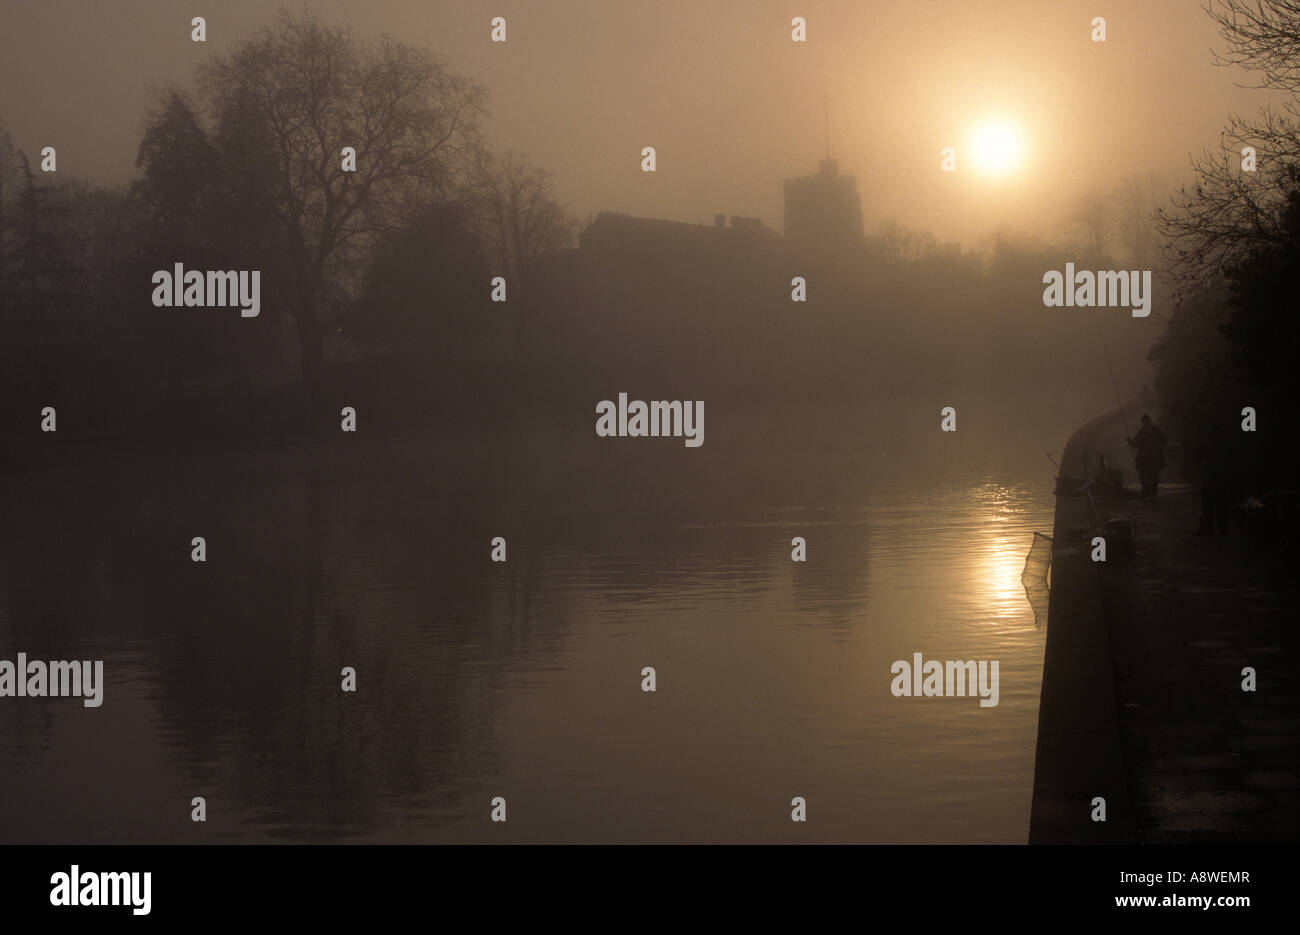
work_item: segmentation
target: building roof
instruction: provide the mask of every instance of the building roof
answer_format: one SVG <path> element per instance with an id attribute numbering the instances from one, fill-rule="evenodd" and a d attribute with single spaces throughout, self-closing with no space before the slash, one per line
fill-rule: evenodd
<path id="1" fill-rule="evenodd" d="M 764 225 L 759 218 L 733 216 L 729 227 L 719 222 L 726 219 L 718 214 L 713 225 L 633 216 L 612 212 L 602 212 L 578 235 L 582 250 L 622 249 L 641 250 L 680 247 L 695 249 L 708 249 L 720 246 L 742 246 L 755 244 L 781 245 L 782 235 Z"/>

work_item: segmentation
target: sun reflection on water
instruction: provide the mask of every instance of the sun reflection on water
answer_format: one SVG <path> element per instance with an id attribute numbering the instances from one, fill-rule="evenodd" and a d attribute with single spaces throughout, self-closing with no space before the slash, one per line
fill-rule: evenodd
<path id="1" fill-rule="evenodd" d="M 970 584 L 972 596 L 981 607 L 983 617 L 1002 623 L 1033 623 L 1033 614 L 1022 579 L 1026 556 L 1033 540 L 1033 530 L 1025 509 L 1026 491 L 990 481 L 973 489 L 972 494 L 979 531 L 976 540 L 971 543 L 972 553 Z"/>

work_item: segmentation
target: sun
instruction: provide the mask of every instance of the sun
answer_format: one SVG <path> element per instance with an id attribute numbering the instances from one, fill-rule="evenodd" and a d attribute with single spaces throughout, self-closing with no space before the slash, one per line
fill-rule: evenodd
<path id="1" fill-rule="evenodd" d="M 976 169 L 987 175 L 1004 176 L 1015 172 L 1022 164 L 1024 148 L 1021 135 L 1015 127 L 1006 123 L 997 122 L 983 125 L 976 130 L 970 139 L 970 153 L 972 162 Z"/>

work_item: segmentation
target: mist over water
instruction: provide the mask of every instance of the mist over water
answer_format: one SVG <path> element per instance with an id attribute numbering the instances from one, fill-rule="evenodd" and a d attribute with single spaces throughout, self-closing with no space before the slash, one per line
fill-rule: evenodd
<path id="1" fill-rule="evenodd" d="M 11 841 L 187 840 L 1024 842 L 1027 832 L 1043 642 L 1019 578 L 1034 530 L 1050 531 L 1052 467 L 1042 455 L 1061 446 L 1056 416 L 1009 423 L 975 443 L 979 405 L 955 434 L 915 429 L 908 402 L 864 406 L 853 425 L 829 431 L 815 411 L 753 417 L 713 409 L 707 444 L 692 451 L 675 439 L 598 440 L 585 413 L 570 435 L 539 430 L 531 439 L 487 429 L 454 445 L 414 437 L 358 449 L 339 444 L 127 459 L 4 477 L 0 508 L 24 534 L 7 538 L 0 554 L 0 633 L 32 658 L 105 658 L 105 705 L 96 711 L 57 697 L 3 707 L 0 823 Z M 999 659 L 1000 704 L 981 709 L 977 698 L 892 698 L 889 664 L 918 652 L 935 659 Z M 509 799 L 508 825 L 485 820 L 493 795 Z M 186 546 L 195 534 L 207 537 L 208 563 L 191 563 Z M 811 803 L 807 826 L 788 820 L 794 795 Z M 189 822 L 189 798 L 207 796 L 208 822 Z M 494 535 L 508 540 L 507 563 L 486 561 Z M 357 668 L 358 693 L 338 691 L 342 666 Z M 657 668 L 658 692 L 639 691 L 641 667 Z M 807 539 L 809 561 L 791 562 L 791 537 Z M 762 428 L 772 443 L 756 449 L 735 442 Z M 672 479 L 686 465 L 697 484 L 683 488 Z"/>

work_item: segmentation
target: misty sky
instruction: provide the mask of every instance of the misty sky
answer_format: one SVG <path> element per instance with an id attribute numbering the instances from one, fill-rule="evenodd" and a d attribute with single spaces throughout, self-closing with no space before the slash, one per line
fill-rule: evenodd
<path id="1" fill-rule="evenodd" d="M 977 248 L 995 228 L 1055 236 L 1080 194 L 1150 168 L 1181 179 L 1189 153 L 1215 143 L 1229 111 L 1252 112 L 1270 96 L 1239 86 L 1250 77 L 1212 64 L 1211 48 L 1223 48 L 1215 28 L 1196 0 L 909 0 L 900 3 L 658 0 L 435 2 L 428 0 L 317 0 L 299 5 L 370 37 L 386 33 L 423 47 L 485 86 L 490 96 L 489 136 L 499 148 L 522 149 L 554 172 L 559 197 L 580 218 L 607 208 L 645 216 L 709 222 L 715 213 L 758 216 L 778 231 L 782 226 L 782 178 L 813 173 L 824 154 L 823 96 L 830 98 L 832 154 L 859 182 L 868 233 L 888 216 Z M 131 179 L 150 87 L 189 82 L 194 65 L 268 22 L 276 5 L 268 0 L 0 0 L 0 118 L 17 145 L 35 154 L 44 144 L 57 146 L 60 170 L 114 185 Z M 1004 180 L 981 177 L 960 157 L 967 133 L 992 117 L 1020 127 L 1027 145 L 1025 168 Z M 191 43 L 189 20 L 197 14 L 208 18 L 208 44 Z M 500 14 L 508 20 L 508 43 L 489 42 L 490 19 Z M 939 150 L 958 146 L 959 172 L 939 172 Z M 640 149 L 649 144 L 658 149 L 658 173 L 640 172 Z M 1106 16 L 1109 40 L 1102 45 L 1089 39 L 1091 17 Z M 809 42 L 790 41 L 790 21 L 796 14 L 808 20 Z"/>

